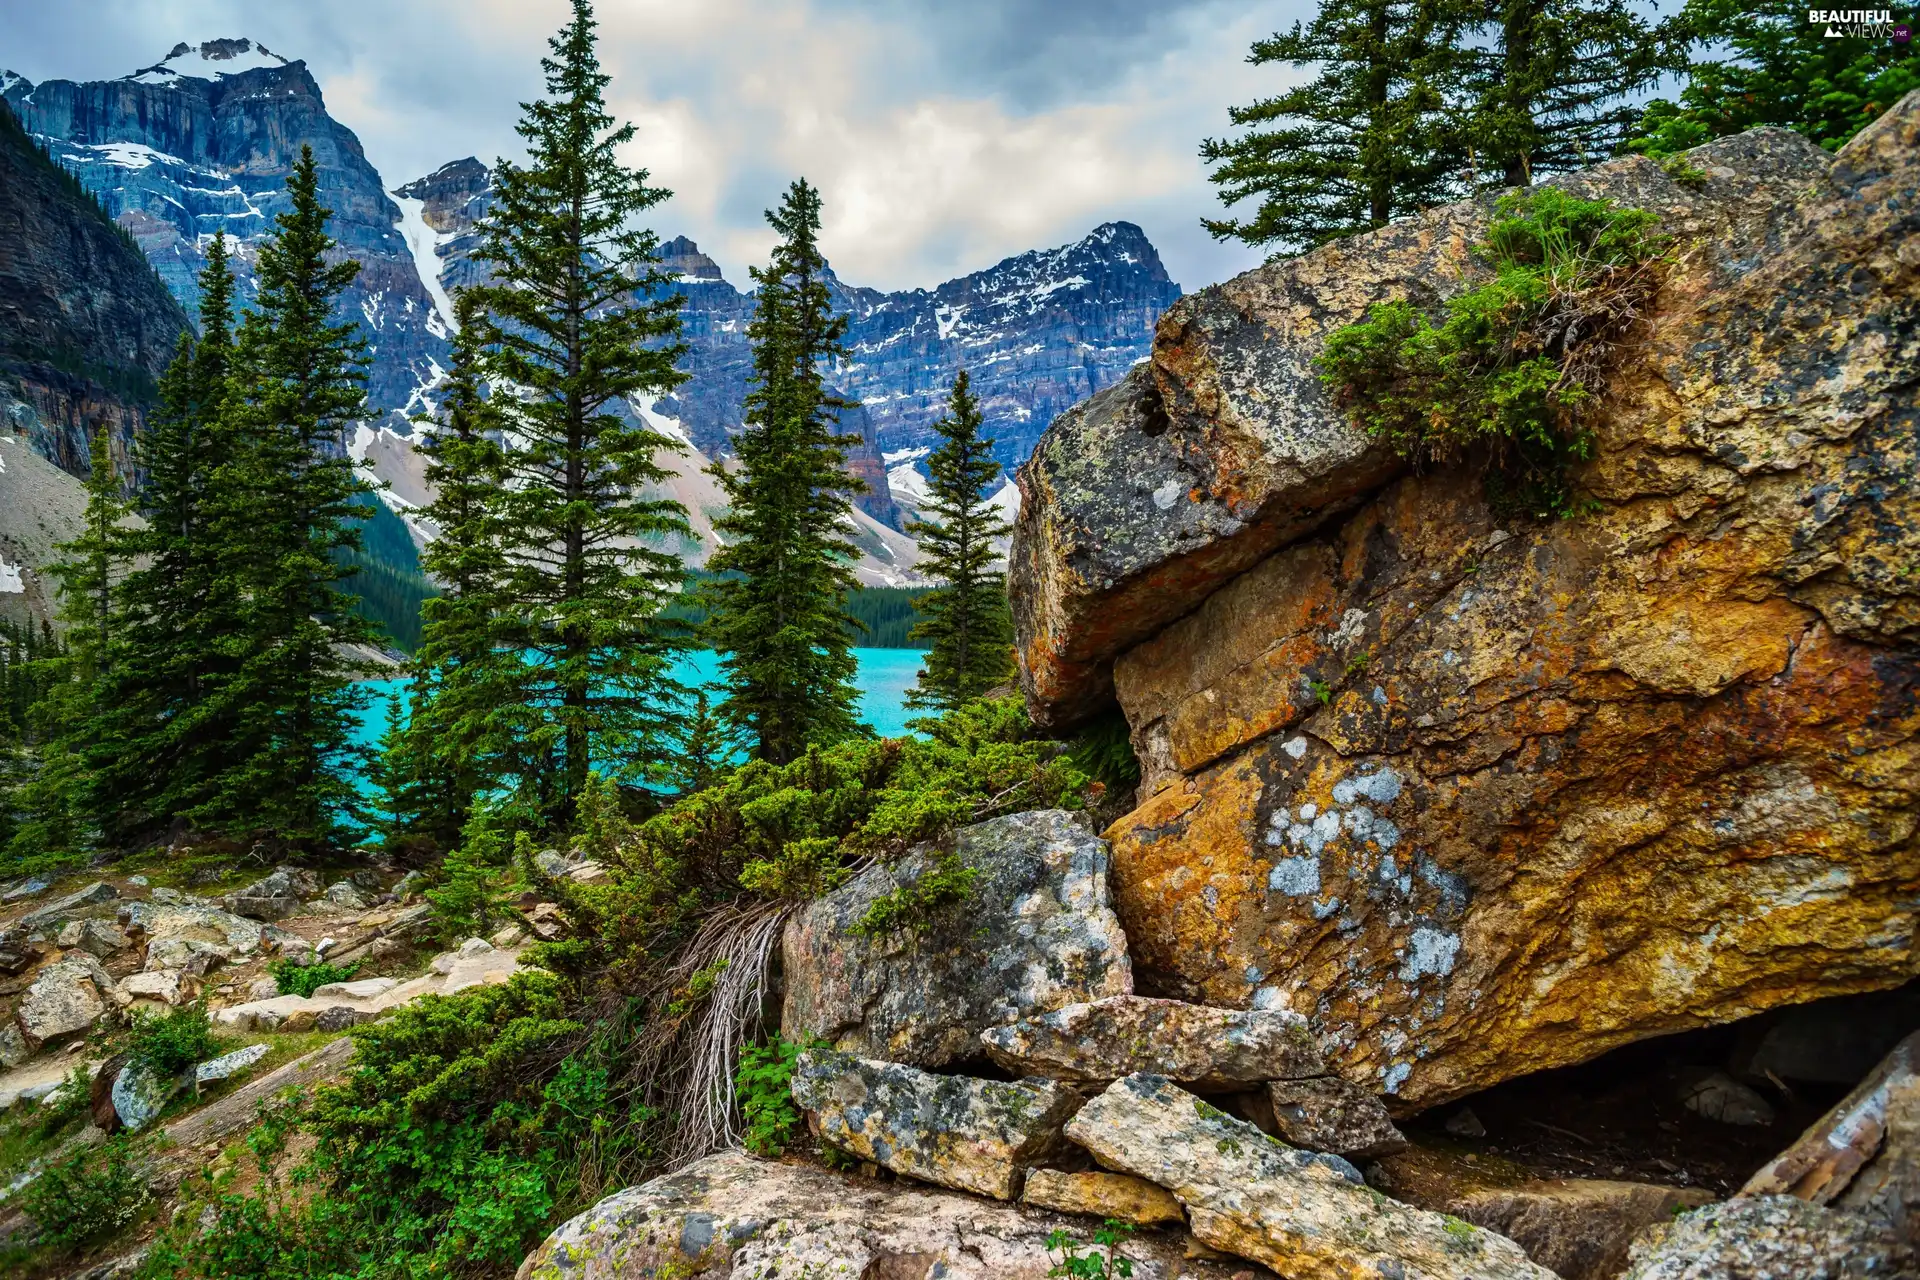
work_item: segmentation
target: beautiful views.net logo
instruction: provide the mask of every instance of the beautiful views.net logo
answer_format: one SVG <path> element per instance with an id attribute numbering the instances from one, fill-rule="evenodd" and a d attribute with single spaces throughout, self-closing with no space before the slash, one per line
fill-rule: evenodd
<path id="1" fill-rule="evenodd" d="M 1826 10 L 1810 9 L 1808 13 L 1808 25 L 1823 26 L 1825 38 L 1834 39 L 1850 37 L 1889 38 L 1899 43 L 1906 43 L 1911 40 L 1912 24 L 1904 22 L 1896 24 L 1891 10 Z"/>

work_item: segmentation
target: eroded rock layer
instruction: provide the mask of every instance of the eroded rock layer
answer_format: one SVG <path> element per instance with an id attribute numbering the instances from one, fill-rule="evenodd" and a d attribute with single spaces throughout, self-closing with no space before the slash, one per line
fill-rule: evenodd
<path id="1" fill-rule="evenodd" d="M 1097 398 L 1058 422 L 1022 480 L 1028 500 L 1014 554 L 1026 685 L 1037 718 L 1059 724 L 1090 713 L 1111 681 L 1146 771 L 1140 807 L 1111 827 L 1117 900 L 1142 991 L 1233 1007 L 1290 1007 L 1306 1015 L 1338 1070 L 1416 1108 L 1643 1038 L 1839 993 L 1893 986 L 1918 973 L 1920 649 L 1920 94 L 1913 94 L 1835 157 L 1784 131 L 1760 130 L 1689 153 L 1706 180 L 1683 186 L 1651 161 L 1623 159 L 1562 181 L 1577 192 L 1656 211 L 1678 255 L 1594 415 L 1599 454 L 1578 476 L 1595 509 L 1569 521 L 1496 520 L 1469 468 L 1400 476 L 1342 421 L 1309 372 L 1327 334 L 1385 296 L 1433 304 L 1485 277 L 1467 247 L 1485 231 L 1489 203 L 1460 204 L 1191 296 L 1170 312 L 1128 404 Z"/>

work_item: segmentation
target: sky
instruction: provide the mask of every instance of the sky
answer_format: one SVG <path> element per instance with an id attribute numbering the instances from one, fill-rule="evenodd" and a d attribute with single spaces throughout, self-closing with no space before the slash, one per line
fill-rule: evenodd
<path id="1" fill-rule="evenodd" d="M 1146 229 L 1174 280 L 1190 291 L 1258 264 L 1259 251 L 1211 240 L 1199 220 L 1220 211 L 1196 152 L 1202 138 L 1228 133 L 1227 108 L 1274 93 L 1302 72 L 1246 65 L 1250 43 L 1313 12 L 1310 0 L 600 0 L 601 56 L 612 110 L 639 130 L 627 159 L 675 194 L 651 220 L 661 236 L 691 235 L 740 286 L 774 241 L 761 214 L 801 174 L 824 192 L 822 245 L 842 280 L 884 289 L 930 286 L 1023 251 L 1072 242 L 1106 220 L 1131 220 Z M 462 156 L 518 158 L 517 105 L 541 91 L 539 60 L 569 9 L 559 0 L 0 0 L 0 65 L 34 80 L 114 78 L 159 60 L 178 42 L 245 36 L 309 65 L 335 118 L 354 130 L 390 189 Z"/>

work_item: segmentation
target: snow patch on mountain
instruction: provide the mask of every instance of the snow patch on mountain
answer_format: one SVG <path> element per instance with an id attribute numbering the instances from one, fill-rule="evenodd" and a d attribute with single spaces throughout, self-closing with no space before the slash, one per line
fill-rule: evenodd
<path id="1" fill-rule="evenodd" d="M 195 44 L 180 42 L 160 61 L 122 78 L 142 83 L 164 83 L 178 77 L 208 78 L 237 75 L 249 71 L 290 65 L 290 60 L 272 53 L 265 46 L 245 38 L 211 40 Z"/>
<path id="2" fill-rule="evenodd" d="M 17 594 L 25 594 L 25 584 L 21 567 L 9 564 L 4 558 L 0 558 L 0 593 Z"/>
<path id="3" fill-rule="evenodd" d="M 692 450 L 692 442 L 682 423 L 676 418 L 658 412 L 655 408 L 658 397 L 636 397 L 630 402 L 634 410 L 649 429 Z"/>
<path id="4" fill-rule="evenodd" d="M 401 220 L 397 226 L 410 251 L 420 278 L 434 303 L 435 315 L 429 319 L 428 330 L 441 338 L 458 330 L 453 304 L 443 281 L 444 262 L 438 251 L 440 245 L 454 237 L 436 232 L 426 224 L 423 214 L 425 201 L 389 192 L 401 213 Z"/>

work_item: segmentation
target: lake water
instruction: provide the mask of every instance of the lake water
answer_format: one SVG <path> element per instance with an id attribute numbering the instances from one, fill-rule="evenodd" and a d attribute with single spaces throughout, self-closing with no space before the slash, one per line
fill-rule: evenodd
<path id="1" fill-rule="evenodd" d="M 917 680 L 924 654 L 923 650 L 894 648 L 857 648 L 853 651 L 858 663 L 859 718 L 882 736 L 895 737 L 907 734 L 905 695 Z M 376 746 L 385 724 L 386 700 L 403 693 L 407 680 L 364 681 L 364 687 L 378 695 L 363 718 L 357 740 L 361 745 Z M 676 666 L 676 679 L 691 688 L 704 687 L 717 691 L 721 674 L 718 655 L 708 650 L 696 650 L 682 656 Z"/>

